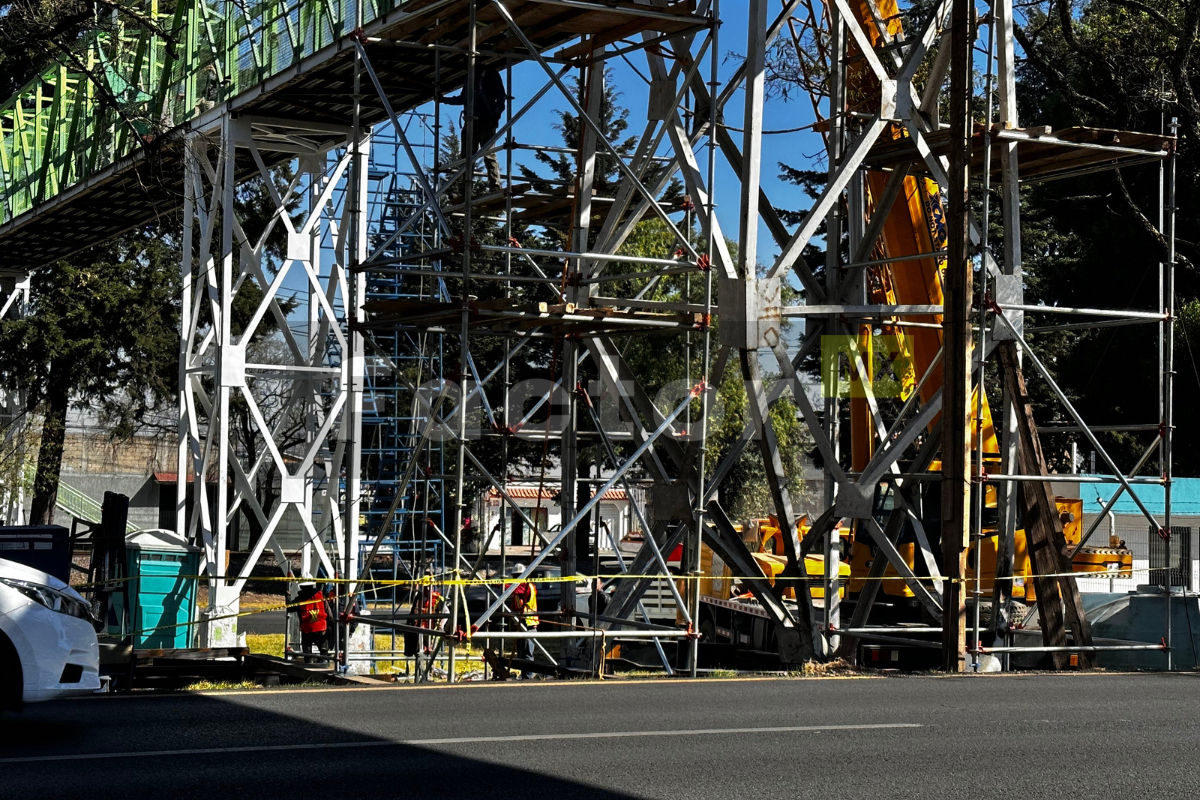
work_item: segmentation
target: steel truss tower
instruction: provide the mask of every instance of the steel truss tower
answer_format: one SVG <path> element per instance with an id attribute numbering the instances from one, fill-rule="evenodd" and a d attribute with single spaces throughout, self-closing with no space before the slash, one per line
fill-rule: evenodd
<path id="1" fill-rule="evenodd" d="M 859 640 L 905 643 L 903 629 L 867 624 L 887 570 L 894 570 L 942 633 L 942 665 L 952 670 L 979 663 L 981 591 L 966 575 L 967 551 L 980 563 L 985 485 L 998 490 L 994 631 L 1001 640 L 1008 629 L 1005 608 L 1012 589 L 1014 531 L 1023 524 L 1040 554 L 1034 569 L 1047 577 L 1038 582 L 1045 648 L 990 647 L 990 653 L 1042 649 L 1066 665 L 1064 612 L 1082 663 L 1103 647 L 1092 647 L 1070 564 L 1046 474 L 1020 369 L 1035 369 L 1100 456 L 1157 531 L 1169 531 L 1170 504 L 1159 521 L 1136 496 L 1134 475 L 1161 446 L 1164 483 L 1170 486 L 1170 377 L 1159 388 L 1161 419 L 1151 426 L 1158 434 L 1135 466 L 1115 464 L 1026 341 L 1025 315 L 1036 314 L 1051 322 L 1028 332 L 1054 330 L 1066 314 L 1067 327 L 1157 324 L 1160 359 L 1171 363 L 1172 265 L 1160 267 L 1161 306 L 1146 310 L 1049 308 L 1024 304 L 1019 211 L 1021 185 L 1140 163 L 1170 163 L 1174 138 L 1089 129 L 1022 129 L 1017 119 L 1012 2 L 993 1 L 987 23 L 976 26 L 967 3 L 945 0 L 913 30 L 903 30 L 896 3 L 803 2 L 789 29 L 798 55 L 815 52 L 828 68 L 826 79 L 806 74 L 826 142 L 830 175 L 824 191 L 796 232 L 778 240 L 782 251 L 768 277 L 794 272 L 807 292 L 808 306 L 782 309 L 783 317 L 805 317 L 807 328 L 802 351 L 820 352 L 826 383 L 844 380 L 853 387 L 848 410 L 855 446 L 849 470 L 837 447 L 838 399 L 827 399 L 823 420 L 797 387 L 795 393 L 826 465 L 827 509 L 814 523 L 800 548 L 825 547 L 827 597 L 837 570 L 837 524 L 848 519 L 877 555 L 847 624 L 835 600 L 815 623 L 830 650 L 854 659 Z M 999 417 L 999 450 L 985 452 L 993 415 L 981 386 L 987 363 L 998 361 L 1005 378 Z M 823 282 L 816 279 L 798 256 L 824 221 L 827 243 L 845 237 L 844 251 L 829 246 Z M 882 403 L 872 385 L 881 355 L 906 385 L 898 413 Z M 941 530 L 923 526 L 922 497 L 935 484 L 941 491 Z M 989 202 L 997 187 L 1003 240 L 988 242 Z M 902 556 L 896 543 L 906 525 L 913 532 L 915 559 Z M 892 354 L 872 352 L 872 337 L 881 333 L 896 340 Z M 889 489 L 895 505 L 881 524 L 876 497 Z M 987 66 L 983 97 L 973 90 L 972 70 Z M 774 347 L 783 374 L 795 376 L 786 351 Z M 970 639 L 966 635 L 968 594 L 975 612 Z M 971 213 L 971 196 L 982 199 L 983 219 Z M 1017 483 L 1024 483 L 1025 508 L 1017 508 Z M 948 101 L 948 126 L 939 120 Z M 971 109 L 987 108 L 982 121 Z"/>
<path id="2" fill-rule="evenodd" d="M 303 528 L 302 574 L 311 575 L 318 562 L 327 576 L 356 574 L 359 503 L 357 481 L 362 394 L 362 347 L 360 337 L 344 331 L 344 320 L 363 304 L 362 287 L 348 270 L 361 255 L 351 243 L 363 244 L 366 182 L 352 177 L 340 208 L 332 204 L 336 188 L 349 172 L 360 171 L 370 138 L 354 134 L 354 128 L 226 115 L 209 138 L 202 129 L 188 142 L 185 157 L 183 309 L 178 496 L 185 499 L 190 479 L 196 501 L 189 521 L 185 502 L 179 504 L 177 526 L 205 547 L 206 568 L 211 576 L 208 614 L 216 620 L 206 632 L 209 646 L 225 646 L 233 635 L 240 592 L 260 554 L 270 546 L 280 566 L 290 563 L 274 535 L 286 515 L 294 512 Z M 238 217 L 236 165 L 239 158 L 252 160 L 275 208 L 264 230 L 253 240 Z M 240 506 L 249 510 L 263 528 L 240 575 L 227 575 L 229 522 Z M 232 442 L 230 404 L 241 400 L 266 446 L 252 462 Z M 283 363 L 255 363 L 251 344 L 269 314 L 282 336 L 290 359 Z M 289 184 L 281 187 L 265 164 L 281 148 L 290 155 L 300 152 L 299 168 Z M 257 500 L 255 488 L 260 472 L 279 481 L 279 502 L 269 518 Z M 307 317 L 301 325 L 282 306 L 281 291 L 295 291 L 297 283 L 307 295 Z M 286 256 L 276 265 L 263 258 L 276 227 L 283 229 Z M 305 435 L 300 442 L 284 448 L 276 435 L 296 419 L 303 420 Z M 234 320 L 240 294 L 253 304 L 248 320 Z M 324 239 L 331 240 L 332 262 L 321 263 Z M 264 396 L 273 397 L 272 421 L 264 411 Z M 324 545 L 329 540 L 337 545 L 336 565 Z M 343 355 L 335 364 L 328 357 L 332 345 Z M 334 491 L 344 469 L 347 491 Z"/>

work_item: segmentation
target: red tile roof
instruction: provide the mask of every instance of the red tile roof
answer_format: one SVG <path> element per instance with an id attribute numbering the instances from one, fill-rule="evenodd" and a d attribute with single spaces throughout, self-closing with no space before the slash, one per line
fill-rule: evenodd
<path id="1" fill-rule="evenodd" d="M 514 500 L 539 500 L 553 501 L 559 493 L 558 487 L 543 487 L 540 492 L 537 487 L 513 486 L 505 488 L 508 494 Z M 625 501 L 629 499 L 627 493 L 624 489 L 611 489 L 603 494 L 602 500 L 611 501 Z M 493 486 L 488 492 L 488 498 L 499 498 L 500 495 Z"/>

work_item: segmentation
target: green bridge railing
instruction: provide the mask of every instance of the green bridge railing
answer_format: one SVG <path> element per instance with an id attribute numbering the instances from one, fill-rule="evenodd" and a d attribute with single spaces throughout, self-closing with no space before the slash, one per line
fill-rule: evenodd
<path id="1" fill-rule="evenodd" d="M 162 133 L 183 124 L 212 107 L 250 89 L 348 34 L 354 26 L 357 0 L 270 0 L 263 2 L 235 0 L 125 0 L 129 14 L 111 10 L 97 16 L 94 27 L 74 53 L 44 71 L 0 107 L 0 225 L 49 200 L 137 150 Z M 402 0 L 365 0 L 363 19 L 366 24 L 398 6 Z"/>
<path id="2" fill-rule="evenodd" d="M 79 490 L 65 483 L 60 480 L 56 502 L 56 507 L 65 511 L 73 517 L 85 521 L 96 523 L 100 522 L 102 514 L 102 508 L 101 504 Z M 126 533 L 132 533 L 141 529 L 137 526 L 127 522 Z"/>

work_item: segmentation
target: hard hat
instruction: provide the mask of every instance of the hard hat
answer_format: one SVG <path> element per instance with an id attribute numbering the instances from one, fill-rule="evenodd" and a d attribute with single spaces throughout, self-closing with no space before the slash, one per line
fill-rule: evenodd
<path id="1" fill-rule="evenodd" d="M 512 576 L 515 577 L 521 576 L 526 570 L 525 564 L 520 563 L 516 563 L 512 569 Z"/>
<path id="2" fill-rule="evenodd" d="M 299 583 L 300 588 L 314 588 L 316 585 L 314 581 L 303 581 Z"/>

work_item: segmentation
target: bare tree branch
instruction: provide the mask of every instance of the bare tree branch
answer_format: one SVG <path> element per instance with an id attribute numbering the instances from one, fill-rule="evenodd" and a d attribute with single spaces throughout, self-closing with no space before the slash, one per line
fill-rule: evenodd
<path id="1" fill-rule="evenodd" d="M 1114 91 L 1114 96 L 1120 97 L 1119 87 L 1121 83 L 1118 78 L 1113 65 L 1102 50 L 1090 43 L 1086 43 L 1078 38 L 1075 32 L 1071 0 L 1053 0 L 1054 6 L 1057 11 L 1057 17 L 1064 42 L 1073 50 L 1090 62 L 1095 70 L 1107 78 L 1109 87 Z"/>
<path id="2" fill-rule="evenodd" d="M 1120 169 L 1115 169 L 1114 173 L 1120 196 L 1127 210 L 1145 233 L 1156 243 L 1160 259 L 1164 261 L 1168 260 L 1170 256 L 1169 244 L 1166 238 L 1153 222 L 1142 211 L 1131 196 Z M 1195 264 L 1192 259 L 1179 252 L 1180 247 L 1188 248 L 1191 243 L 1176 238 L 1176 260 L 1190 270 L 1196 271 Z"/>
<path id="3" fill-rule="evenodd" d="M 122 108 L 119 100 L 113 93 L 106 80 L 99 76 L 93 71 L 66 46 L 57 41 L 52 40 L 50 44 L 56 48 L 70 64 L 88 79 L 97 89 L 103 95 L 105 104 L 111 106 L 120 118 L 129 128 L 139 140 L 143 139 L 142 134 L 138 131 L 134 120 L 126 114 Z"/>
<path id="4" fill-rule="evenodd" d="M 1110 4 L 1117 5 L 1140 11 L 1147 14 L 1165 28 L 1174 33 L 1178 33 L 1178 26 L 1171 22 L 1166 16 L 1156 9 L 1138 0 L 1107 0 Z"/>

